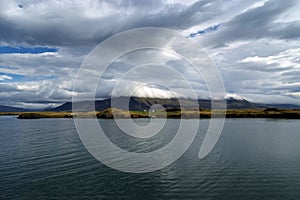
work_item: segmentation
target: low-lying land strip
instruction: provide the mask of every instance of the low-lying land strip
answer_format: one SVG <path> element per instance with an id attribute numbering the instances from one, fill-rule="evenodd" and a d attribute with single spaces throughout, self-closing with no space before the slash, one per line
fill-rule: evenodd
<path id="1" fill-rule="evenodd" d="M 224 112 L 220 110 L 212 112 L 211 110 L 184 110 L 176 109 L 158 110 L 154 112 L 142 111 L 126 111 L 114 108 L 110 108 L 102 111 L 84 112 L 73 113 L 71 112 L 24 112 L 18 113 L 12 112 L 8 113 L 4 112 L 0 112 L 0 115 L 18 115 L 18 119 L 28 119 L 51 118 L 67 118 L 80 117 L 84 118 L 95 117 L 103 119 L 124 118 L 124 119 L 129 118 L 183 118 L 187 119 L 202 118 L 210 118 L 213 113 L 215 117 L 219 117 L 223 116 Z M 295 119 L 300 119 L 300 110 L 296 109 L 286 109 L 269 108 L 265 109 L 242 109 L 226 110 L 226 118 L 272 118 Z"/>

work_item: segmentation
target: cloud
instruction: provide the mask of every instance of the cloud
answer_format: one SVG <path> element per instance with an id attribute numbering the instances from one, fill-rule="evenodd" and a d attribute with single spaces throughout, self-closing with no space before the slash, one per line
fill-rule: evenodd
<path id="1" fill-rule="evenodd" d="M 287 93 L 287 95 L 291 95 L 295 97 L 300 97 L 300 92 L 290 92 L 292 93 Z"/>
<path id="2" fill-rule="evenodd" d="M 132 91 L 132 95 L 131 96 L 141 97 L 154 98 L 172 98 L 183 97 L 183 95 L 181 95 L 173 91 L 171 91 L 164 89 L 159 88 L 151 86 L 144 85 L 139 83 L 140 84 L 132 84 L 132 82 L 129 82 L 131 83 L 126 86 L 127 88 L 122 87 L 113 92 L 117 94 L 112 96 L 128 96 L 128 91 Z"/>
<path id="3" fill-rule="evenodd" d="M 74 94 L 73 89 L 73 81 L 80 66 L 90 51 L 99 43 L 116 33 L 133 28 L 149 26 L 171 28 L 182 32 L 187 36 L 202 36 L 192 38 L 203 46 L 207 53 L 216 64 L 223 78 L 226 91 L 229 96 L 242 97 L 252 101 L 279 103 L 286 102 L 299 104 L 299 87 L 300 27 L 299 16 L 300 2 L 296 0 L 285 1 L 273 0 L 225 1 L 221 0 L 213 1 L 204 0 L 198 1 L 152 0 L 146 1 L 132 0 L 120 1 L 116 0 L 108 1 L 37 1 L 33 0 L 7 1 L 0 1 L 0 104 L 18 105 L 22 107 L 42 107 L 51 106 L 71 100 L 72 95 L 76 95 L 84 97 L 98 77 L 89 76 L 81 81 L 82 87 Z M 190 94 L 191 90 L 187 86 L 186 81 L 174 74 L 167 75 L 163 73 L 164 67 L 169 66 L 181 75 L 186 77 L 199 98 L 208 98 L 209 96 L 204 80 L 183 60 L 166 53 L 147 50 L 126 55 L 116 60 L 104 74 L 101 86 L 97 88 L 97 97 L 101 98 L 110 96 L 118 82 L 125 73 L 138 65 L 155 61 L 155 65 L 133 72 L 124 78 L 124 83 L 117 88 L 120 96 L 136 91 L 136 95 L 151 97 L 156 96 L 169 98 L 173 96 L 175 90 L 177 95 L 185 96 Z M 147 83 L 152 82 L 158 82 L 165 79 L 164 87 L 159 87 Z M 164 42 L 170 39 L 163 35 Z"/>
<path id="4" fill-rule="evenodd" d="M 228 93 L 225 95 L 225 99 L 230 99 L 231 98 L 239 100 L 245 100 L 245 98 L 234 93 L 230 94 L 232 93 Z"/>
<path id="5" fill-rule="evenodd" d="M 129 29 L 147 26 L 164 27 L 179 29 L 185 29 L 202 22 L 209 20 L 212 15 L 205 6 L 212 3 L 206 0 L 197 2 L 190 4 L 185 4 L 171 1 L 169 2 L 158 0 L 140 1 L 136 0 L 122 1 L 74 1 L 70 2 L 60 1 L 38 1 L 21 3 L 14 1 L 2 1 L 0 5 L 0 16 L 1 20 L 0 27 L 0 31 L 1 37 L 0 42 L 10 44 L 50 45 L 51 46 L 79 46 L 94 45 L 114 34 Z"/>
<path id="6" fill-rule="evenodd" d="M 75 75 L 76 69 L 81 64 L 83 57 L 81 56 L 75 57 L 67 53 L 61 52 L 45 52 L 43 53 L 34 54 L 28 53 L 18 53 L 0 54 L 0 73 L 12 74 L 17 75 L 27 76 L 32 78 L 40 76 L 45 77 L 49 77 L 54 76 L 59 77 L 66 76 L 71 77 Z"/>
<path id="7" fill-rule="evenodd" d="M 287 21 L 289 22 L 280 21 L 281 17 L 295 6 L 299 7 L 299 2 L 295 0 L 287 1 L 284 2 L 279 0 L 269 0 L 262 5 L 257 7 L 251 8 L 237 15 L 228 21 L 222 24 L 222 29 L 211 36 L 205 43 L 206 45 L 220 46 L 220 44 L 226 44 L 237 41 L 250 40 L 256 40 L 264 38 L 272 38 L 288 40 L 292 39 L 296 39 L 300 37 L 300 25 L 299 21 Z"/>
<path id="8" fill-rule="evenodd" d="M 15 105 L 36 104 L 34 103 L 40 104 L 44 104 L 44 105 L 56 103 L 63 103 L 70 100 L 73 94 L 71 83 L 69 81 L 53 80 L 41 80 L 43 81 L 22 82 L 22 85 L 18 82 L 13 82 L 2 84 L 4 83 L 0 83 L 0 102 L 4 102 L 7 105 L 12 105 L 17 104 Z"/>
<path id="9" fill-rule="evenodd" d="M 262 57 L 257 56 L 244 58 L 244 59 L 239 62 L 243 63 L 251 62 L 258 63 L 267 65 L 286 66 L 291 66 L 295 68 L 300 68 L 300 48 L 296 48 L 298 49 L 289 49 L 283 52 L 281 52 L 277 55 Z"/>
<path id="10" fill-rule="evenodd" d="M 12 80 L 13 78 L 11 76 L 5 75 L 0 75 L 0 81 L 7 80 Z"/>

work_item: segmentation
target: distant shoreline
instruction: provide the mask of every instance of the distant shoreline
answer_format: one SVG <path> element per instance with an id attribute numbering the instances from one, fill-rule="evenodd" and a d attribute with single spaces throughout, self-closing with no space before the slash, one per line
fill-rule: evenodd
<path id="1" fill-rule="evenodd" d="M 140 118 L 165 118 L 178 119 L 182 118 L 187 119 L 194 119 L 201 118 L 199 119 L 211 118 L 212 114 L 211 110 L 185 110 L 181 111 L 180 109 L 167 109 L 166 112 L 161 111 L 157 111 L 149 114 L 147 111 L 131 111 L 129 112 L 114 108 L 101 111 L 87 112 L 74 113 L 70 112 L 9 112 L 0 112 L 0 115 L 17 115 L 19 119 L 30 119 L 53 118 L 71 118 L 75 117 L 84 118 L 89 118 L 96 117 L 100 119 L 112 119 L 117 118 L 117 119 Z M 232 109 L 226 111 L 226 118 L 266 118 L 289 119 L 300 119 L 300 110 L 296 109 L 285 109 L 270 108 L 266 109 Z M 221 111 L 214 111 L 214 117 L 220 117 L 224 116 L 224 111 L 220 110 Z"/>

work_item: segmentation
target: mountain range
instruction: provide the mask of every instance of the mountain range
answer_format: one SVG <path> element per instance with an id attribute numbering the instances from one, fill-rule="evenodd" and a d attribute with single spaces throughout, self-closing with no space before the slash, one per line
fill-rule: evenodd
<path id="1" fill-rule="evenodd" d="M 119 109 L 128 110 L 128 104 L 129 106 L 129 110 L 140 111 L 149 110 L 152 106 L 157 104 L 161 105 L 166 109 L 177 109 L 181 108 L 188 109 L 211 109 L 211 101 L 207 99 L 193 100 L 195 99 L 178 99 L 174 98 L 168 99 L 156 98 L 128 97 L 119 97 L 113 99 L 113 106 L 111 106 L 111 99 L 100 100 L 96 100 L 94 105 L 92 101 L 86 101 L 76 102 L 76 105 L 73 107 L 76 107 L 77 111 L 86 111 L 95 110 L 99 111 L 104 110 L 108 108 L 114 107 Z M 268 104 L 254 103 L 250 102 L 245 99 L 238 99 L 230 98 L 226 99 L 227 109 L 263 109 L 272 107 L 279 108 L 296 109 L 300 109 L 300 105 L 282 104 Z M 72 102 L 68 102 L 54 108 L 48 109 L 46 111 L 72 111 Z M 222 101 L 215 100 L 216 106 L 221 105 Z"/>
<path id="2" fill-rule="evenodd" d="M 75 106 L 77 111 L 88 111 L 95 110 L 99 111 L 104 110 L 108 108 L 114 107 L 119 109 L 136 111 L 140 111 L 149 110 L 152 106 L 157 104 L 161 105 L 166 109 L 178 109 L 182 108 L 187 109 L 201 109 L 205 110 L 207 109 L 211 109 L 211 101 L 207 99 L 201 99 L 197 100 L 191 99 L 179 99 L 173 98 L 169 99 L 155 98 L 131 97 L 119 97 L 113 99 L 113 105 L 111 107 L 112 99 L 96 100 L 93 105 L 93 101 L 86 101 L 76 102 Z M 245 99 L 236 99 L 231 97 L 231 98 L 226 99 L 227 109 L 258 109 L 273 108 L 296 109 L 300 109 L 300 105 L 284 104 L 268 104 L 256 103 L 250 102 Z M 72 102 L 67 102 L 57 107 L 45 109 L 44 111 L 60 112 L 61 111 L 72 111 Z M 7 106 L 0 106 L 0 112 L 25 112 L 32 111 L 27 109 L 15 107 Z M 221 106 L 222 100 L 214 100 L 216 107 Z"/>
<path id="3" fill-rule="evenodd" d="M 23 108 L 8 106 L 4 106 L 0 105 L 0 112 L 24 112 L 29 111 Z"/>

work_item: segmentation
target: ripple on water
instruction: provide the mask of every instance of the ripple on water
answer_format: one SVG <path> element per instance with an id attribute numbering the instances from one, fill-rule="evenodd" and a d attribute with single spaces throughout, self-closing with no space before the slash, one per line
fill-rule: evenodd
<path id="1" fill-rule="evenodd" d="M 101 164 L 90 155 L 81 143 L 71 119 L 19 120 L 12 118 L 0 118 L 0 183 L 0 199 L 32 199 L 63 198 L 68 199 L 72 197 L 102 199 L 223 199 L 300 199 L 300 151 L 298 151 L 300 140 L 299 130 L 300 124 L 299 120 L 265 120 L 259 119 L 251 120 L 241 119 L 227 120 L 222 136 L 213 151 L 205 159 L 198 160 L 198 152 L 205 133 L 205 119 L 193 144 L 179 160 L 162 170 L 144 174 L 137 174 L 123 173 L 109 168 Z M 161 135 L 157 144 L 155 140 L 133 141 L 137 146 L 127 148 L 133 151 L 148 151 L 167 143 L 174 137 L 170 133 L 178 125 L 169 123 L 167 128 Z M 114 142 L 124 146 L 128 145 L 122 133 L 109 132 Z M 110 131 L 119 131 L 110 120 L 102 120 L 103 126 L 109 126 Z M 115 163 L 123 158 L 115 157 Z"/>

